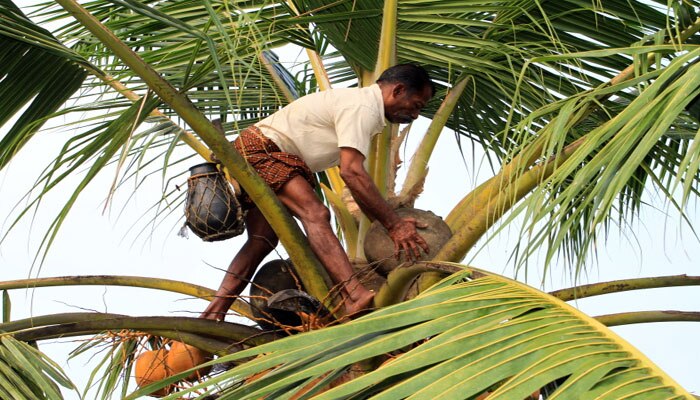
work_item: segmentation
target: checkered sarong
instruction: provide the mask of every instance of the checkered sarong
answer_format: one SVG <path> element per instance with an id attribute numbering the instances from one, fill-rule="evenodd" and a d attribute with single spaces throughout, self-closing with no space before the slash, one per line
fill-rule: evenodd
<path id="1" fill-rule="evenodd" d="M 258 127 L 253 125 L 243 130 L 233 142 L 234 146 L 275 193 L 294 177 L 298 175 L 303 177 L 314 188 L 315 184 L 313 174 L 307 165 L 299 156 L 284 152 L 270 139 L 264 136 Z M 244 209 L 253 208 L 254 203 L 243 189 L 238 199 Z"/>

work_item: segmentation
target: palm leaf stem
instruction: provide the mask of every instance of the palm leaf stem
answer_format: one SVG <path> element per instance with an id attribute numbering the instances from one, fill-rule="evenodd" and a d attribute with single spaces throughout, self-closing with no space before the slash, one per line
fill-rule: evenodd
<path id="1" fill-rule="evenodd" d="M 11 317 L 11 300 L 9 296 L 9 294 L 7 290 L 3 290 L 2 295 L 2 322 L 5 323 L 10 321 Z"/>
<path id="2" fill-rule="evenodd" d="M 465 197 L 453 208 L 445 219 L 453 232 L 460 229 L 477 213 L 484 207 L 494 201 L 494 198 L 499 196 L 522 175 L 526 174 L 526 166 L 531 165 L 540 157 L 545 146 L 549 139 L 546 135 L 540 135 L 531 145 L 524 149 L 507 164 L 501 168 L 500 172 L 479 186 Z M 486 229 L 493 224 L 487 224 Z"/>
<path id="3" fill-rule="evenodd" d="M 661 322 L 700 322 L 700 312 L 692 312 L 672 310 L 658 310 L 656 311 L 647 311 L 629 312 L 603 315 L 594 317 L 599 322 L 609 327 L 633 324 Z"/>
<path id="4" fill-rule="evenodd" d="M 62 313 L 28 318 L 0 324 L 0 330 L 12 335 L 16 338 L 23 341 L 40 340 L 71 336 L 79 336 L 113 330 L 127 329 L 148 332 L 156 331 L 171 332 L 163 336 L 175 339 L 180 338 L 182 334 L 189 334 L 216 339 L 214 342 L 209 343 L 209 347 L 227 341 L 226 347 L 230 347 L 232 340 L 237 344 L 249 346 L 254 346 L 270 342 L 278 337 L 273 333 L 265 332 L 253 327 L 239 324 L 188 317 L 163 317 L 159 316 L 137 317 L 105 313 Z M 216 349 L 201 349 L 220 351 L 224 350 L 220 347 Z"/>
<path id="5" fill-rule="evenodd" d="M 327 299 L 328 289 L 325 278 L 325 271 L 311 250 L 305 237 L 297 225 L 272 191 L 238 153 L 230 145 L 226 138 L 194 105 L 187 97 L 181 93 L 159 74 L 85 9 L 73 0 L 56 0 L 59 4 L 89 30 L 136 74 L 140 76 L 159 97 L 173 108 L 194 131 L 198 134 L 250 196 L 274 229 L 295 265 L 305 265 L 299 271 L 301 279 L 310 294 L 321 299 Z"/>
<path id="6" fill-rule="evenodd" d="M 315 51 L 306 47 L 307 56 L 314 72 L 317 84 L 320 90 L 329 90 L 332 86 L 329 76 L 321 58 L 319 54 Z"/>
<path id="7" fill-rule="evenodd" d="M 463 223 L 433 259 L 448 261 L 458 261 L 464 258 L 466 254 L 476 243 L 490 227 L 494 225 L 510 208 L 534 189 L 541 182 L 553 173 L 559 165 L 568 159 L 585 142 L 584 137 L 567 146 L 558 154 L 545 162 L 531 168 L 526 172 L 518 176 L 514 182 L 504 188 L 495 188 L 488 185 L 481 194 L 489 199 L 484 203 L 475 203 L 464 218 Z"/>
<path id="8" fill-rule="evenodd" d="M 185 343 L 198 348 L 204 351 L 219 356 L 227 355 L 240 350 L 244 347 L 234 343 L 232 344 L 230 340 L 222 340 L 202 334 L 197 334 L 170 329 L 168 330 L 149 329 L 148 333 L 155 337 L 163 338 Z M 101 332 L 93 332 L 93 334 Z"/>
<path id="9" fill-rule="evenodd" d="M 121 286 L 154 289 L 183 294 L 207 300 L 211 300 L 215 294 L 214 290 L 201 286 L 180 281 L 148 277 L 130 276 L 86 275 L 84 276 L 73 276 L 51 277 L 6 281 L 0 282 L 0 290 L 26 289 L 30 289 L 42 287 L 79 286 Z M 251 316 L 252 313 L 249 305 L 243 301 L 237 299 L 234 303 L 231 308 L 235 311 L 244 316 Z"/>
<path id="10" fill-rule="evenodd" d="M 378 49 L 377 62 L 375 69 L 375 79 L 384 71 L 396 63 L 396 45 L 398 14 L 398 0 L 386 0 L 384 4 L 382 16 L 382 24 L 380 36 L 380 40 Z"/>
<path id="11" fill-rule="evenodd" d="M 377 292 L 374 302 L 375 307 L 380 308 L 399 303 L 405 300 L 408 291 L 415 279 L 424 274 L 428 274 L 438 273 L 442 278 L 462 270 L 455 268 L 447 268 L 448 266 L 444 265 L 425 263 L 398 267 L 389 273 L 386 281 Z M 471 270 L 466 276 L 471 276 Z"/>
<path id="12" fill-rule="evenodd" d="M 343 202 L 341 197 L 330 188 L 323 184 L 320 184 L 326 198 L 332 207 L 340 226 L 346 245 L 348 256 L 350 260 L 355 260 L 358 235 L 357 225 L 353 216 L 352 216 Z"/>
<path id="13" fill-rule="evenodd" d="M 700 285 L 700 276 L 674 275 L 676 276 L 666 276 L 634 279 L 620 280 L 584 285 L 554 291 L 549 294 L 563 301 L 568 301 L 612 293 L 616 293 L 633 290 L 682 286 L 695 286 Z"/>
<path id="14" fill-rule="evenodd" d="M 388 0 L 384 2 L 384 7 L 382 15 L 382 24 L 376 65 L 372 82 L 374 82 L 383 71 L 396 63 L 396 41 L 398 5 L 396 0 Z M 382 196 L 387 197 L 387 187 L 389 174 L 391 141 L 395 130 L 393 124 L 388 124 L 380 134 L 375 136 L 373 143 L 374 144 L 372 154 L 374 157 L 370 159 L 370 172 Z M 364 82 L 365 85 L 369 85 L 369 82 Z"/>
<path id="15" fill-rule="evenodd" d="M 371 175 L 381 195 L 386 198 L 388 194 L 388 181 L 390 164 L 391 142 L 397 131 L 396 124 L 388 123 L 385 127 L 382 132 L 373 137 L 371 151 L 369 161 Z"/>
<path id="16" fill-rule="evenodd" d="M 221 356 L 233 353 L 242 349 L 229 341 L 225 341 L 210 337 L 203 334 L 194 334 L 177 330 L 155 329 L 133 329 L 134 332 L 173 341 L 183 342 L 209 353 Z M 15 334 L 13 338 L 28 343 L 47 340 L 78 338 L 87 336 L 98 337 L 110 332 L 120 332 L 124 330 L 132 330 L 125 328 L 103 329 L 100 327 L 90 329 L 81 326 L 81 323 L 72 323 L 70 329 L 61 329 L 62 325 L 56 325 L 48 327 L 37 328 L 30 331 Z"/>
<path id="17" fill-rule="evenodd" d="M 461 77 L 445 97 L 439 108 L 434 115 L 430 124 L 419 146 L 412 157 L 412 160 L 407 172 L 399 198 L 401 199 L 405 198 L 414 191 L 415 187 L 423 182 L 427 177 L 429 160 L 432 154 L 438 139 L 467 85 L 468 81 L 467 77 Z"/>
<path id="18" fill-rule="evenodd" d="M 455 231 L 463 228 L 481 208 L 491 203 L 504 192 L 523 175 L 529 173 L 528 168 L 544 155 L 544 149 L 551 140 L 547 132 L 555 127 L 560 122 L 552 121 L 541 130 L 537 138 L 514 156 L 510 162 L 502 167 L 498 174 L 489 179 L 463 198 L 452 210 L 446 218 L 450 227 Z M 589 108 L 577 111 L 571 118 L 575 121 L 580 121 Z M 569 145 L 577 148 L 582 144 L 579 140 Z M 498 220 L 494 219 L 491 223 L 484 226 L 486 230 Z M 568 122 L 566 128 L 572 127 L 576 122 L 572 123 Z M 552 162 L 547 160 L 544 165 L 552 166 Z M 558 157 L 558 155 L 552 155 L 550 159 Z M 566 159 L 569 155 L 560 161 Z M 550 171 L 548 175 L 554 172 Z"/>
<path id="19" fill-rule="evenodd" d="M 444 219 L 444 220 L 453 232 L 457 231 L 463 224 L 464 220 L 463 219 L 465 213 L 473 213 L 476 207 L 476 204 L 484 204 L 489 200 L 490 190 L 493 183 L 494 176 L 481 184 L 471 191 L 463 198 L 456 205 L 448 214 Z"/>

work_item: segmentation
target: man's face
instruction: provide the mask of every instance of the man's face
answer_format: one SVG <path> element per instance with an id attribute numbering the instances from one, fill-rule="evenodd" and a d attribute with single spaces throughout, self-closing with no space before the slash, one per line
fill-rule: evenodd
<path id="1" fill-rule="evenodd" d="M 422 91 L 417 91 L 413 93 L 407 91 L 406 87 L 402 84 L 396 84 L 392 89 L 388 97 L 384 99 L 385 116 L 388 121 L 394 123 L 410 123 L 418 117 L 420 112 L 431 98 L 431 87 L 425 86 Z"/>

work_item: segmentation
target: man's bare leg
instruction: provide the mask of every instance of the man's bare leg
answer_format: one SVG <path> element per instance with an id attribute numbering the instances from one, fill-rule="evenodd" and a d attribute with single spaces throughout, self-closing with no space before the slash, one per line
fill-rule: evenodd
<path id="1" fill-rule="evenodd" d="M 276 247 L 278 240 L 276 235 L 257 207 L 252 209 L 247 212 L 246 221 L 246 229 L 248 233 L 248 239 L 233 259 L 223 280 L 214 297 L 200 317 L 217 320 L 223 320 L 228 310 L 235 300 L 236 296 L 240 294 L 251 279 L 258 266 L 267 255 Z"/>
<path id="2" fill-rule="evenodd" d="M 374 293 L 365 288 L 355 276 L 354 271 L 345 251 L 342 247 L 330 224 L 330 212 L 319 200 L 310 184 L 300 176 L 295 176 L 276 193 L 282 202 L 302 223 L 306 232 L 312 250 L 326 269 L 334 282 L 341 285 L 346 298 L 344 303 L 346 315 L 351 315 L 369 307 L 374 297 Z"/>

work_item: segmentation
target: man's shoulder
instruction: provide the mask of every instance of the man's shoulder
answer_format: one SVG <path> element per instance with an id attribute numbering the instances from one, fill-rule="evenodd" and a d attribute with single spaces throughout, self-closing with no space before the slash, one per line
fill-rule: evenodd
<path id="1" fill-rule="evenodd" d="M 383 116 L 383 102 L 380 90 L 376 84 L 371 86 L 362 88 L 353 87 L 351 88 L 335 88 L 306 95 L 296 101 L 288 108 L 288 112 L 306 112 L 318 115 L 333 115 L 339 112 L 363 112 L 364 114 L 371 115 L 375 114 L 379 116 Z"/>
<path id="2" fill-rule="evenodd" d="M 374 109 L 379 108 L 381 101 L 381 93 L 379 90 L 377 84 L 371 86 L 360 88 L 356 87 L 348 88 L 338 88 L 327 91 L 329 96 L 328 101 L 332 101 L 336 107 L 344 108 L 351 107 L 368 107 Z"/>

